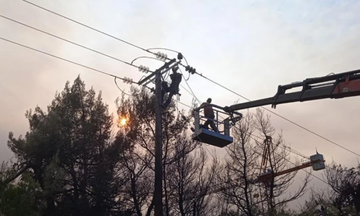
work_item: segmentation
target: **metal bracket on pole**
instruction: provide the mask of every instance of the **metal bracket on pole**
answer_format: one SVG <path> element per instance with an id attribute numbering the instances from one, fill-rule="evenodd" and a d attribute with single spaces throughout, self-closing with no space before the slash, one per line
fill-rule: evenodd
<path id="1" fill-rule="evenodd" d="M 151 74 L 138 82 L 138 85 L 143 85 L 146 81 L 150 80 L 150 79 L 155 77 L 157 72 L 160 72 L 161 74 L 161 71 L 167 68 L 169 69 L 171 68 L 169 68 L 171 64 L 173 64 L 176 60 L 175 58 L 166 63 L 161 67 Z M 150 81 L 148 82 L 146 83 L 148 84 L 150 82 L 152 82 Z"/>

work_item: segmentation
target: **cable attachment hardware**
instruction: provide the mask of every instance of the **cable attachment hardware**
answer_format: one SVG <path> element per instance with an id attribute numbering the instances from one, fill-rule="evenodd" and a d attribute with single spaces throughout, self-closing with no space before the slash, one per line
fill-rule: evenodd
<path id="1" fill-rule="evenodd" d="M 185 67 L 185 70 L 192 74 L 196 73 L 196 69 L 188 65 L 188 66 Z"/>
<path id="2" fill-rule="evenodd" d="M 167 55 L 164 53 L 158 52 L 155 54 L 156 58 L 157 58 L 164 61 L 167 60 Z"/>
<path id="3" fill-rule="evenodd" d="M 123 79 L 124 84 L 125 83 L 130 84 L 135 83 L 133 80 L 133 79 L 125 77 Z"/>
<path id="4" fill-rule="evenodd" d="M 145 73 L 151 72 L 150 71 L 149 67 L 147 67 L 142 65 L 141 64 L 138 68 L 139 71 Z"/>

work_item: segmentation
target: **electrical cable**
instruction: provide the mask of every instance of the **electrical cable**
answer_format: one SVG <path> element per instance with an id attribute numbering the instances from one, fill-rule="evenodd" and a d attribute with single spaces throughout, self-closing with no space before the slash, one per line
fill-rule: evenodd
<path id="1" fill-rule="evenodd" d="M 32 2 L 26 0 L 22 0 L 22 1 L 40 9 L 41 9 L 50 13 L 58 16 L 82 26 L 87 28 L 104 35 L 119 41 L 136 48 L 154 55 L 158 56 L 158 54 L 151 51 L 150 50 L 156 49 L 160 49 L 174 52 L 178 53 L 180 52 L 171 49 L 165 48 L 152 48 L 146 49 L 135 44 L 117 37 L 105 32 L 90 26 L 81 22 L 75 20 L 66 16 L 46 8 Z M 184 57 L 183 57 L 186 63 L 187 64 L 188 64 L 187 59 Z M 170 58 L 164 57 L 168 60 L 170 60 Z"/>
<path id="2" fill-rule="evenodd" d="M 48 32 L 42 30 L 32 26 L 26 24 L 8 17 L 4 16 L 0 14 L 0 18 L 1 17 L 8 20 L 18 24 L 29 28 L 42 33 L 53 37 L 58 39 L 69 43 L 77 46 L 88 50 L 96 53 L 107 57 L 120 62 L 136 68 L 139 69 L 139 66 L 133 65 L 133 64 L 120 59 L 109 55 L 99 51 L 93 49 L 82 45 L 80 44 L 69 40 L 58 36 Z M 153 71 L 148 71 L 151 72 Z M 150 56 L 149 58 L 151 58 Z"/>
<path id="3" fill-rule="evenodd" d="M 114 80 L 116 87 L 124 94 L 128 96 L 132 96 L 124 91 L 126 90 L 122 90 L 117 83 L 116 79 L 117 79 L 115 76 Z"/>
<path id="4" fill-rule="evenodd" d="M 282 147 L 284 148 L 288 148 L 292 153 L 296 154 L 301 157 L 307 159 L 309 159 L 309 157 L 294 149 L 292 147 L 283 145 Z"/>
<path id="5" fill-rule="evenodd" d="M 73 64 L 90 70 L 115 78 L 122 80 L 125 82 L 134 83 L 132 84 L 137 84 L 137 83 L 128 78 L 124 78 L 108 73 L 91 67 L 75 62 L 58 56 L 42 51 L 16 42 L 2 37 L 0 37 L 1 40 L 17 45 L 34 51 L 50 56 L 56 58 Z"/>
<path id="6" fill-rule="evenodd" d="M 190 77 L 190 73 L 188 74 L 188 78 L 185 78 L 181 69 L 179 67 L 179 70 L 181 73 L 185 81 L 188 81 Z"/>
<path id="7" fill-rule="evenodd" d="M 299 152 L 295 150 L 292 149 L 292 148 L 284 146 L 280 146 L 285 149 L 285 148 L 289 148 L 290 151 L 295 154 L 301 157 L 308 159 L 310 157 L 305 156 Z M 191 95 L 196 98 L 195 94 L 194 94 L 192 90 L 191 93 L 192 91 Z M 190 85 L 186 82 L 188 86 L 190 89 L 191 91 L 191 89 Z M 259 137 L 258 137 L 258 138 L 262 139 Z M 237 129 L 236 125 L 235 126 Z M 188 93 L 190 93 L 189 91 Z"/>
<path id="8" fill-rule="evenodd" d="M 191 92 L 193 97 L 201 104 L 201 102 L 196 96 L 192 89 L 186 80 L 185 81 Z"/>
<path id="9" fill-rule="evenodd" d="M 70 18 L 43 7 L 34 3 L 24 0 L 23 1 L 25 2 L 32 5 L 51 13 L 76 23 L 83 26 L 100 33 L 120 41 L 134 47 L 150 53 L 155 55 L 157 54 L 149 50 L 158 49 L 170 51 L 177 53 L 181 53 L 179 52 L 171 49 L 165 48 L 153 48 L 145 49 L 141 47 L 127 41 L 121 39 L 99 30 L 82 23 Z M 19 24 L 35 30 L 54 37 L 59 39 L 89 50 L 105 56 L 124 63 L 134 67 L 139 68 L 139 67 L 132 64 L 132 63 L 140 57 L 139 57 L 135 59 L 130 63 L 124 61 L 114 57 L 87 47 L 52 34 L 39 29 L 28 25 L 10 18 L 0 15 L 0 17 L 4 18 Z M 190 87 L 189 87 L 194 96 L 198 101 L 200 104 L 201 102 L 195 95 Z M 184 60 L 188 66 L 188 62 L 186 58 L 186 57 L 183 56 Z M 186 82 L 190 78 L 186 79 L 183 74 L 182 74 Z M 189 86 L 187 82 L 185 83 Z M 150 58 L 152 57 L 147 57 Z"/>
<path id="10" fill-rule="evenodd" d="M 307 159 L 311 158 L 294 149 L 288 146 L 282 145 L 280 145 L 280 147 L 286 149 L 284 150 L 288 149 L 294 154 L 295 154 L 306 159 Z M 252 136 L 258 138 L 259 140 L 263 140 L 264 139 L 254 134 L 249 134 L 247 135 Z M 236 125 L 235 126 L 237 129 Z"/>
<path id="11" fill-rule="evenodd" d="M 288 148 L 290 151 L 291 152 L 295 154 L 304 158 L 309 159 L 309 157 L 305 156 L 299 152 L 292 148 L 288 147 L 284 145 L 284 146 L 282 145 L 278 145 L 282 148 L 286 150 Z M 312 172 L 309 172 L 303 169 L 300 169 L 303 171 L 310 175 L 311 175 L 317 179 L 325 183 L 325 184 L 329 184 L 327 182 L 311 173 Z M 255 137 L 261 140 L 262 138 L 258 136 L 253 134 L 249 134 L 251 136 L 249 137 L 255 140 L 255 141 L 257 140 L 252 137 Z M 295 166 L 297 165 L 290 160 L 285 157 L 281 157 L 285 160 L 291 163 L 291 164 Z M 189 107 L 191 107 L 187 105 L 183 103 L 181 103 L 184 105 Z M 258 151 L 257 153 L 261 155 Z"/>
<path id="12" fill-rule="evenodd" d="M 294 149 L 293 149 L 290 147 L 284 145 L 280 145 L 280 147 L 285 149 L 286 151 L 287 147 L 292 153 L 297 155 L 306 159 L 308 159 L 310 158 L 304 155 L 298 151 Z M 196 98 L 195 93 L 194 95 L 193 91 L 189 92 L 186 88 L 184 88 L 189 94 Z M 250 134 L 260 139 L 261 140 L 262 138 L 253 134 Z M 190 106 L 186 105 L 183 103 L 182 104 L 184 105 L 190 108 L 191 108 Z M 191 89 L 190 85 L 186 82 L 187 83 L 189 88 Z M 235 128 L 239 129 L 236 126 L 235 124 Z"/>
<path id="13" fill-rule="evenodd" d="M 271 110 L 262 106 L 260 106 L 260 107 L 269 112 L 285 120 L 306 131 L 310 132 L 310 133 L 323 139 L 343 149 L 358 156 L 360 156 L 360 154 L 357 153 L 335 142 L 313 131 L 291 120 L 279 114 L 278 114 Z M 193 72 L 196 74 L 217 85 L 231 92 L 244 99 L 248 101 L 252 101 L 250 99 L 234 91 L 207 77 L 197 72 Z M 173 50 L 165 48 L 151 48 L 154 49 L 162 49 L 171 51 L 179 53 L 178 51 Z M 188 65 L 187 61 L 185 60 L 186 62 L 187 66 Z M 184 57 L 183 55 L 184 59 L 185 59 L 185 55 Z"/>
<path id="14" fill-rule="evenodd" d="M 146 49 L 149 51 L 155 49 L 164 50 L 174 52 L 178 54 L 181 52 L 172 49 L 166 48 L 148 48 L 150 49 Z M 182 55 L 184 60 L 187 66 L 188 65 L 189 65 L 187 60 L 184 55 Z"/>
<path id="15" fill-rule="evenodd" d="M 323 139 L 343 149 L 358 156 L 360 156 L 360 154 L 357 153 L 335 142 L 313 131 L 309 129 L 308 129 L 301 125 L 283 116 L 278 114 L 273 111 L 262 106 L 260 107 L 271 113 L 285 120 L 306 131 L 310 132 L 310 133 Z M 214 81 L 207 77 L 197 72 L 194 73 L 217 85 L 229 91 L 246 100 L 251 101 L 250 99 L 226 87 L 215 81 Z M 179 53 L 180 52 L 171 49 L 163 48 L 150 48 L 153 49 L 162 49 Z M 183 56 L 187 65 L 188 65 L 188 62 L 186 60 L 185 56 Z M 329 76 L 331 74 L 330 72 Z M 191 88 L 190 89 L 192 92 Z M 198 101 L 201 103 L 199 100 Z"/>
<path id="16" fill-rule="evenodd" d="M 115 39 L 129 45 L 142 50 L 149 53 L 154 54 L 155 54 L 141 47 L 129 42 L 114 36 L 107 33 L 103 31 L 97 29 L 85 24 L 70 18 L 66 16 L 60 14 L 49 9 L 43 7 L 39 5 L 26 0 L 21 0 L 31 5 L 41 9 L 58 16 L 70 21 L 71 21 L 80 25 L 87 28 L 102 34 L 114 39 Z"/>
<path id="17" fill-rule="evenodd" d="M 304 130 L 326 141 L 343 149 L 360 157 L 360 154 L 357 153 L 335 142 L 313 131 L 291 120 L 266 108 L 262 106 L 260 106 L 260 107 L 269 112 L 287 121 Z M 198 75 L 208 80 L 233 93 L 246 100 L 251 101 L 251 100 L 230 89 L 208 78 L 203 75 L 196 72 L 194 72 Z"/>
<path id="18" fill-rule="evenodd" d="M 41 53 L 79 66 L 107 75 L 113 77 L 116 85 L 123 93 L 128 94 L 119 88 L 116 82 L 116 79 L 120 79 L 124 81 L 129 81 L 128 79 L 122 78 L 99 70 L 94 68 L 89 67 L 67 59 L 57 56 L 51 54 L 34 48 L 0 37 L 0 39 L 9 42 Z M 54 12 L 35 4 L 25 0 L 23 1 L 40 8 L 49 12 L 57 15 L 69 20 L 98 32 L 132 46 L 147 52 L 154 54 L 156 54 L 150 51 L 136 45 L 106 33 L 98 30 L 87 25 L 81 23 L 69 18 L 62 15 Z M 30 26 L 7 17 L 0 15 L 1 17 L 33 29 L 39 31 L 43 33 L 57 38 L 73 44 L 89 50 L 108 57 L 129 65 L 139 68 L 132 64 L 111 56 L 81 45 L 65 39 L 52 34 Z M 266 110 L 282 118 L 311 133 L 324 139 L 329 142 L 334 144 L 338 146 L 359 156 L 360 155 L 322 136 L 292 121 L 269 110 L 263 107 Z M 249 101 L 252 101 L 248 99 L 228 88 L 208 78 L 201 74 L 195 73 L 211 82 Z M 326 182 L 319 178 L 315 176 L 317 178 L 322 181 L 326 183 Z M 189 87 L 192 92 L 194 91 Z M 187 63 L 185 57 L 184 59 Z M 197 100 L 194 93 L 193 94 Z M 184 105 L 181 101 L 180 103 Z M 156 48 L 151 48 L 154 49 Z M 166 48 L 161 48 L 164 49 Z"/>
<path id="19" fill-rule="evenodd" d="M 179 101 L 180 100 L 175 100 L 178 102 L 176 103 L 179 103 L 189 108 L 193 108 L 192 107 L 186 104 Z"/>
<path id="20" fill-rule="evenodd" d="M 197 74 L 214 83 L 226 89 L 231 92 L 236 94 L 241 97 L 249 101 L 251 101 L 250 99 L 246 98 L 222 85 L 202 75 L 197 73 Z M 284 145 L 284 146 L 279 145 L 286 150 L 287 147 L 290 151 L 291 152 L 299 156 L 304 158 L 308 159 L 310 158 L 306 156 L 292 148 Z M 327 182 L 311 173 L 303 169 L 301 170 L 311 175 L 317 179 L 325 183 L 325 184 L 329 184 Z M 193 96 L 200 102 L 193 92 L 191 88 L 187 82 L 186 83 L 192 93 L 192 97 Z M 179 53 L 177 51 L 165 48 L 150 48 L 153 49 L 162 49 Z M 283 159 L 287 160 L 289 162 L 295 166 L 297 165 L 290 160 L 284 157 Z M 263 107 L 261 107 L 279 116 L 280 117 L 285 118 L 281 116 Z M 187 66 L 188 64 L 186 60 L 184 56 L 184 61 L 185 59 Z M 185 80 L 186 81 L 190 78 L 186 79 L 185 79 L 184 74 L 183 76 Z M 186 105 L 187 106 L 191 108 L 190 106 Z M 290 120 L 286 119 L 284 120 L 288 120 L 288 121 Z M 181 103 L 184 105 L 186 104 Z M 188 90 L 185 88 L 184 88 L 184 89 Z M 190 93 L 189 90 L 188 93 Z M 149 48 L 148 50 L 150 50 Z"/>
<path id="21" fill-rule="evenodd" d="M 192 96 L 194 95 L 189 91 L 191 90 L 189 90 L 180 84 L 180 87 Z"/>
<path id="22" fill-rule="evenodd" d="M 134 64 L 132 63 L 139 59 L 144 58 L 156 60 L 163 62 L 165 62 L 163 60 L 153 57 L 145 56 L 142 56 L 138 57 L 132 60 L 131 64 Z"/>
<path id="23" fill-rule="evenodd" d="M 34 3 L 24 0 L 22 1 L 25 2 L 48 12 L 56 15 L 73 22 L 97 32 L 117 40 L 134 47 L 140 49 L 144 51 L 152 54 L 157 55 L 156 53 L 150 51 L 150 49 L 162 49 L 177 52 L 177 51 L 165 48 L 155 48 L 145 49 L 141 47 L 129 42 L 114 36 L 99 30 L 82 23 L 70 18 L 43 7 Z M 308 132 L 333 144 L 341 148 L 358 156 L 360 156 L 360 154 L 357 153 L 321 135 L 309 129 L 308 129 L 301 125 L 293 121 L 274 112 L 262 106 L 260 107 L 275 115 L 287 121 Z M 214 81 L 207 77 L 197 72 L 194 72 L 198 75 L 219 86 L 241 97 L 246 100 L 251 101 L 251 100 L 226 87 L 215 81 Z M 185 60 L 187 63 L 186 59 Z"/>

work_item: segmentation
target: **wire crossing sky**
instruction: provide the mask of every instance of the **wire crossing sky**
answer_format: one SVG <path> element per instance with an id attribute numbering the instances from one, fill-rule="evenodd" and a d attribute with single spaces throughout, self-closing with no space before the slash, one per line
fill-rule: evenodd
<path id="1" fill-rule="evenodd" d="M 157 54 L 135 44 L 119 38 L 105 32 L 97 29 L 68 17 L 53 11 L 34 3 L 29 1 L 23 0 L 25 2 L 46 11 L 53 14 L 61 17 L 68 20 L 95 31 L 122 42 L 139 49 L 152 54 Z M 338 143 L 333 141 L 330 139 L 316 132 L 293 121 L 288 118 L 276 113 L 273 111 L 264 107 L 262 108 L 271 113 L 281 118 L 314 135 L 320 138 L 325 140 L 330 143 L 347 151 L 357 156 L 360 156 L 360 154 L 354 151 L 349 149 Z M 197 74 L 215 84 L 227 90 L 248 101 L 252 101 L 244 96 L 230 89 L 223 85 L 222 85 L 215 81 L 199 73 Z M 137 67 L 129 63 L 108 55 L 91 49 L 67 40 L 66 41 L 77 45 L 90 50 L 106 56 L 129 65 Z M 24 26 L 25 24 L 19 22 L 1 15 L 4 18 L 18 23 Z M 37 28 L 29 27 L 34 29 L 39 31 Z M 65 40 L 56 36 L 54 36 L 60 39 Z M 54 35 L 46 33 L 52 36 Z M 41 29 L 40 31 L 44 33 Z M 190 89 L 192 92 L 191 88 Z"/>
<path id="2" fill-rule="evenodd" d="M 0 37 L 18 44 L 0 41 L 0 49 L 2 78 L 0 84 L 3 115 L 1 117 L 0 138 L 3 142 L 0 153 L 0 158 L 9 158 L 6 142 L 8 132 L 13 131 L 19 135 L 27 131 L 27 123 L 22 114 L 36 105 L 46 107 L 56 91 L 62 89 L 65 82 L 80 74 L 87 84 L 102 92 L 104 99 L 109 105 L 110 110 L 115 111 L 114 98 L 118 97 L 118 88 L 108 80 L 109 75 L 88 72 L 94 69 L 121 78 L 129 77 L 136 81 L 144 75 L 133 70 L 131 66 L 116 59 L 129 63 L 136 57 L 146 55 L 150 58 L 137 59 L 133 65 L 145 65 L 152 69 L 157 68 L 162 62 L 149 59 L 156 56 L 158 50 L 148 47 L 164 47 L 181 52 L 196 70 L 199 76 L 193 75 L 181 87 L 190 94 L 182 94 L 180 104 L 187 106 L 195 96 L 199 102 L 211 97 L 214 103 L 223 106 L 232 105 L 236 99 L 232 94 L 245 100 L 268 97 L 274 95 L 279 85 L 314 77 L 356 69 L 360 67 L 357 60 L 360 53 L 360 42 L 357 37 L 360 33 L 358 14 L 360 3 L 346 0 L 339 2 L 316 1 L 309 4 L 297 1 L 290 4 L 285 2 L 259 3 L 240 1 L 226 2 L 220 6 L 214 1 L 209 1 L 205 6 L 196 2 L 192 8 L 183 2 L 150 3 L 145 1 L 130 3 L 110 1 L 100 3 L 77 0 L 72 2 L 34 0 L 30 1 L 1 1 Z M 278 106 L 276 112 L 266 108 L 271 114 L 280 117 L 271 119 L 275 128 L 281 130 L 287 143 L 303 155 L 311 155 L 317 150 L 327 158 L 327 162 L 335 161 L 347 165 L 355 164 L 359 155 L 357 120 L 360 116 L 357 109 L 360 104 L 356 97 L 342 100 L 327 100 Z M 73 66 L 43 55 L 45 52 L 84 66 Z M 44 52 L 39 55 L 18 46 L 22 45 Z M 118 83 L 119 89 L 128 89 L 128 84 Z M 177 54 L 169 51 L 169 58 Z"/>

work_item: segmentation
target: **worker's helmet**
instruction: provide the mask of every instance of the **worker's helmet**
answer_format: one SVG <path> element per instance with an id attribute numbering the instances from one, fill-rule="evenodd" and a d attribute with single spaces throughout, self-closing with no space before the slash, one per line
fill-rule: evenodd
<path id="1" fill-rule="evenodd" d="M 207 100 L 208 103 L 211 103 L 212 101 L 211 97 L 210 99 L 209 97 Z"/>

